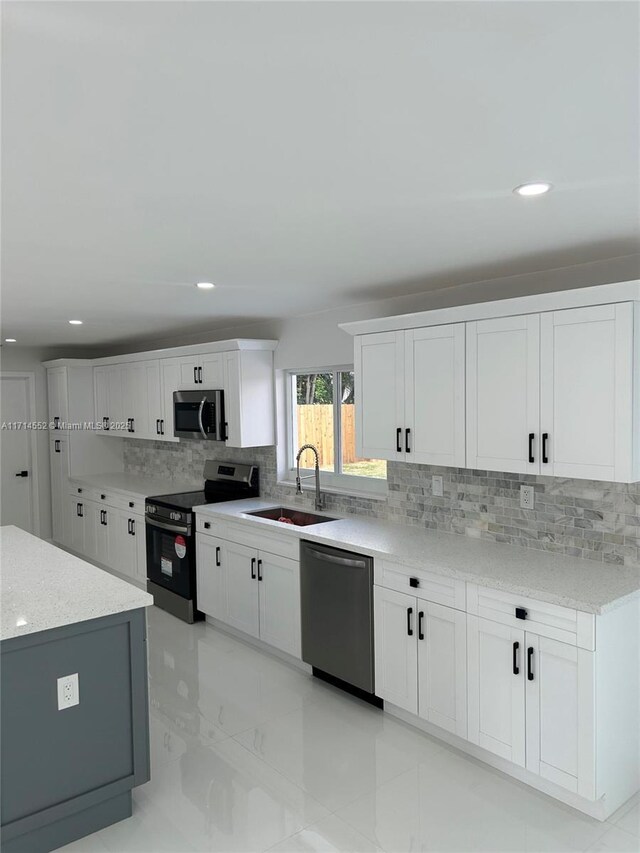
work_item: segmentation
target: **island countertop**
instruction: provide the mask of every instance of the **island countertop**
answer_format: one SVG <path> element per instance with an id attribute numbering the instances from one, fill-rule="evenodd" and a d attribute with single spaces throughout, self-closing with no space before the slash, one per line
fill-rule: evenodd
<path id="1" fill-rule="evenodd" d="M 14 526 L 0 527 L 0 640 L 5 640 L 105 616 L 152 605 L 153 597 L 135 586 L 117 578 L 73 555 Z"/>

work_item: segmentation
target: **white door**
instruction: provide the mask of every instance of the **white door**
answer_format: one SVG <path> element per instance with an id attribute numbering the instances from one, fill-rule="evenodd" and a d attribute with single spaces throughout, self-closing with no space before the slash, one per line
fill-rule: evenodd
<path id="1" fill-rule="evenodd" d="M 465 324 L 461 323 L 407 331 L 405 335 L 405 423 L 404 444 L 407 461 L 426 464 L 464 467 L 466 454 L 465 439 Z"/>
<path id="2" fill-rule="evenodd" d="M 107 378 L 107 402 L 109 431 L 116 436 L 126 435 L 126 422 L 125 405 L 123 397 L 123 369 L 121 365 L 112 365 L 107 368 L 106 374 Z"/>
<path id="3" fill-rule="evenodd" d="M 467 736 L 466 614 L 456 609 L 417 599 L 418 615 L 417 629 L 418 635 L 418 716 L 464 738 Z"/>
<path id="4" fill-rule="evenodd" d="M 50 451 L 51 490 L 52 506 L 52 540 L 62 545 L 66 545 L 68 541 L 70 521 L 68 499 L 68 438 L 65 432 L 52 432 L 49 442 Z"/>
<path id="5" fill-rule="evenodd" d="M 56 368 L 48 368 L 47 373 L 48 403 L 49 420 L 54 424 L 52 429 L 60 429 L 62 424 L 67 423 L 69 419 L 68 414 L 67 371 L 66 367 L 60 367 Z"/>
<path id="6" fill-rule="evenodd" d="M 466 466 L 470 468 L 519 473 L 539 473 L 541 448 L 539 425 L 540 367 L 539 363 L 540 327 L 539 315 L 535 314 L 467 323 L 467 362 L 466 381 L 467 403 L 467 451 Z"/>
<path id="7" fill-rule="evenodd" d="M 223 352 L 202 355 L 200 362 L 202 370 L 202 378 L 201 387 L 207 390 L 223 390 L 225 386 L 224 383 L 224 363 Z"/>
<path id="8" fill-rule="evenodd" d="M 523 631 L 471 615 L 467 615 L 468 717 L 468 740 L 520 766 L 525 767 L 525 636 Z"/>
<path id="9" fill-rule="evenodd" d="M 174 411 L 173 394 L 178 389 L 180 382 L 180 359 L 176 358 L 164 359 L 160 362 L 161 394 L 162 402 L 160 432 L 163 440 L 176 442 L 180 440 L 174 434 Z"/>
<path id="10" fill-rule="evenodd" d="M 132 534 L 131 524 L 132 520 L 130 513 L 124 509 L 107 508 L 109 552 L 109 565 L 116 571 L 129 578 L 137 578 L 137 546 L 135 538 Z"/>
<path id="11" fill-rule="evenodd" d="M 101 507 L 96 503 L 92 501 L 83 501 L 83 506 L 82 511 L 85 530 L 84 535 L 84 556 L 88 559 L 98 561 L 98 531 Z"/>
<path id="12" fill-rule="evenodd" d="M 102 429 L 106 434 L 107 430 L 104 428 L 108 425 L 109 419 L 109 393 L 108 370 L 107 366 L 94 367 L 93 375 L 94 387 L 95 413 L 95 420 L 98 425 L 102 425 Z"/>
<path id="13" fill-rule="evenodd" d="M 112 510 L 96 503 L 94 519 L 95 521 L 95 557 L 96 561 L 106 566 L 111 566 L 110 540 L 109 529 L 113 519 L 111 514 Z"/>
<path id="14" fill-rule="evenodd" d="M 624 482 L 632 479 L 633 333 L 633 307 L 632 302 L 543 313 L 541 319 L 541 430 L 545 438 L 545 454 L 542 459 L 541 474 Z"/>
<path id="15" fill-rule="evenodd" d="M 16 525 L 29 532 L 34 532 L 34 505 L 37 498 L 33 490 L 32 431 L 21 427 L 32 419 L 29 382 L 26 377 L 15 377 L 4 375 L 1 377 L 0 394 L 1 419 L 5 425 L 0 442 L 0 470 L 1 480 L 0 503 L 0 525 Z"/>
<path id="16" fill-rule="evenodd" d="M 301 658 L 300 568 L 299 561 L 269 554 L 259 550 L 257 569 L 259 585 L 260 637 L 263 641 L 297 658 Z"/>
<path id="17" fill-rule="evenodd" d="M 187 356 L 177 358 L 179 373 L 179 381 L 178 388 L 173 390 L 186 390 L 206 387 L 200 381 L 202 370 L 201 360 L 199 356 Z"/>
<path id="18" fill-rule="evenodd" d="M 135 563 L 134 567 L 135 573 L 135 578 L 139 581 L 144 583 L 147 577 L 146 562 L 146 533 L 144 516 L 140 515 L 132 515 L 130 518 L 131 530 L 130 534 L 134 543 L 135 557 Z"/>
<path id="19" fill-rule="evenodd" d="M 69 503 L 69 507 L 70 531 L 68 545 L 73 551 L 84 556 L 86 552 L 85 539 L 85 504 L 77 495 L 71 494 L 68 499 Z"/>
<path id="20" fill-rule="evenodd" d="M 375 643 L 375 693 L 379 697 L 414 714 L 418 712 L 417 630 L 416 598 L 375 585 L 374 589 Z"/>
<path id="21" fill-rule="evenodd" d="M 594 751 L 595 733 L 595 653 L 564 643 L 526 632 L 526 763 L 527 769 L 558 785 L 589 799 L 595 799 L 595 755 Z"/>
<path id="22" fill-rule="evenodd" d="M 225 621 L 230 625 L 254 637 L 259 637 L 259 595 L 257 575 L 257 550 L 234 543 L 228 542 L 226 548 L 223 563 L 225 578 L 226 596 Z"/>
<path id="23" fill-rule="evenodd" d="M 225 428 L 226 442 L 228 446 L 241 447 L 243 442 L 242 427 L 242 407 L 241 394 L 243 394 L 240 358 L 240 351 L 223 353 L 224 373 L 224 380 L 223 384 L 224 392 Z"/>
<path id="24" fill-rule="evenodd" d="M 357 336 L 354 342 L 355 409 L 356 423 L 356 452 L 360 457 L 393 460 L 405 459 L 406 422 L 405 424 L 404 339 L 405 333 L 401 331 Z"/>
<path id="25" fill-rule="evenodd" d="M 145 437 L 157 439 L 161 436 L 163 412 L 163 396 L 161 382 L 160 360 L 157 360 L 145 362 L 146 405 L 146 422 Z"/>
<path id="26" fill-rule="evenodd" d="M 127 426 L 124 434 L 142 438 L 146 437 L 148 426 L 147 376 L 144 361 L 135 361 L 128 364 L 122 365 L 122 395 L 124 416 Z"/>
<path id="27" fill-rule="evenodd" d="M 222 540 L 204 535 L 196 535 L 196 542 L 197 606 L 198 610 L 213 618 L 226 622 L 226 561 L 228 557 L 225 546 L 229 544 Z"/>

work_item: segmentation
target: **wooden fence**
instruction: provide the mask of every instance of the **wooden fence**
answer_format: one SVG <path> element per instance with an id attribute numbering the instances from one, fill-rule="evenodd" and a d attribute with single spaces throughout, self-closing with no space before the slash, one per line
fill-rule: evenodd
<path id="1" fill-rule="evenodd" d="M 332 467 L 334 462 L 333 404 L 311 404 L 297 406 L 298 444 L 309 443 L 314 444 L 318 449 L 321 467 Z M 341 408 L 343 463 L 352 463 L 356 461 L 355 448 L 355 431 L 354 404 L 343 404 Z M 312 465 L 305 457 L 302 461 L 303 465 Z"/>

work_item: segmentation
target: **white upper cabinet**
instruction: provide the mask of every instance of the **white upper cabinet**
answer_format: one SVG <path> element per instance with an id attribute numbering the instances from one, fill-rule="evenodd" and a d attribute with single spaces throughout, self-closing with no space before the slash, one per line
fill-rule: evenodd
<path id="1" fill-rule="evenodd" d="M 405 366 L 404 370 L 405 398 L 404 428 L 406 461 L 426 464 L 450 466 L 465 466 L 465 334 L 464 323 L 406 331 L 405 336 Z"/>
<path id="2" fill-rule="evenodd" d="M 544 441 L 541 472 L 559 476 L 618 481 L 633 481 L 633 365 L 634 351 L 632 302 L 545 313 L 541 315 L 541 433 Z M 640 355 L 636 354 L 636 373 L 640 373 Z"/>
<path id="3" fill-rule="evenodd" d="M 540 376 L 540 322 L 538 314 L 467 323 L 467 363 L 466 378 L 467 400 L 467 468 L 523 473 L 540 473 L 539 422 Z"/>
<path id="4" fill-rule="evenodd" d="M 355 343 L 356 407 L 356 451 L 363 457 L 412 461 L 425 464 L 464 465 L 465 457 L 464 428 L 464 323 L 402 332 L 391 332 L 357 337 Z"/>
<path id="5" fill-rule="evenodd" d="M 153 358 L 128 357 L 130 361 L 115 361 L 109 364 L 99 363 L 93 367 L 94 383 L 95 421 L 105 425 L 105 435 L 169 441 L 179 441 L 174 434 L 173 393 L 180 390 L 202 391 L 221 390 L 224 394 L 227 446 L 236 447 L 268 446 L 275 444 L 275 391 L 273 365 L 274 341 L 221 341 L 213 351 L 188 355 L 178 355 L 183 349 L 164 351 L 177 354 L 169 357 Z M 51 398 L 58 399 L 54 391 Z"/>
<path id="6" fill-rule="evenodd" d="M 619 482 L 640 481 L 640 281 L 615 284 L 344 324 L 342 328 L 354 335 L 354 359 L 356 378 L 356 450 L 365 457 L 522 474 L 541 474 Z"/>
<path id="7" fill-rule="evenodd" d="M 404 332 L 389 332 L 358 337 L 355 341 L 354 365 L 356 404 L 356 453 L 361 457 L 393 460 L 404 459 Z"/>
<path id="8" fill-rule="evenodd" d="M 63 424 L 67 423 L 69 419 L 68 394 L 67 387 L 67 369 L 63 367 L 49 369 L 47 372 L 48 404 L 49 418 L 53 425 L 53 429 L 57 430 L 61 429 Z"/>

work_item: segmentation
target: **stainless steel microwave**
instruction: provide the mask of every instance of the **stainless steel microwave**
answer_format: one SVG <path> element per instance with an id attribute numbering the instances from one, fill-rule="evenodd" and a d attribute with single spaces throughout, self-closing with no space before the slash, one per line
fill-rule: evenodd
<path id="1" fill-rule="evenodd" d="M 222 441 L 226 439 L 226 426 L 224 417 L 224 392 L 220 390 L 196 390 L 192 391 L 176 391 L 173 395 L 174 419 L 174 433 L 175 437 Z"/>

